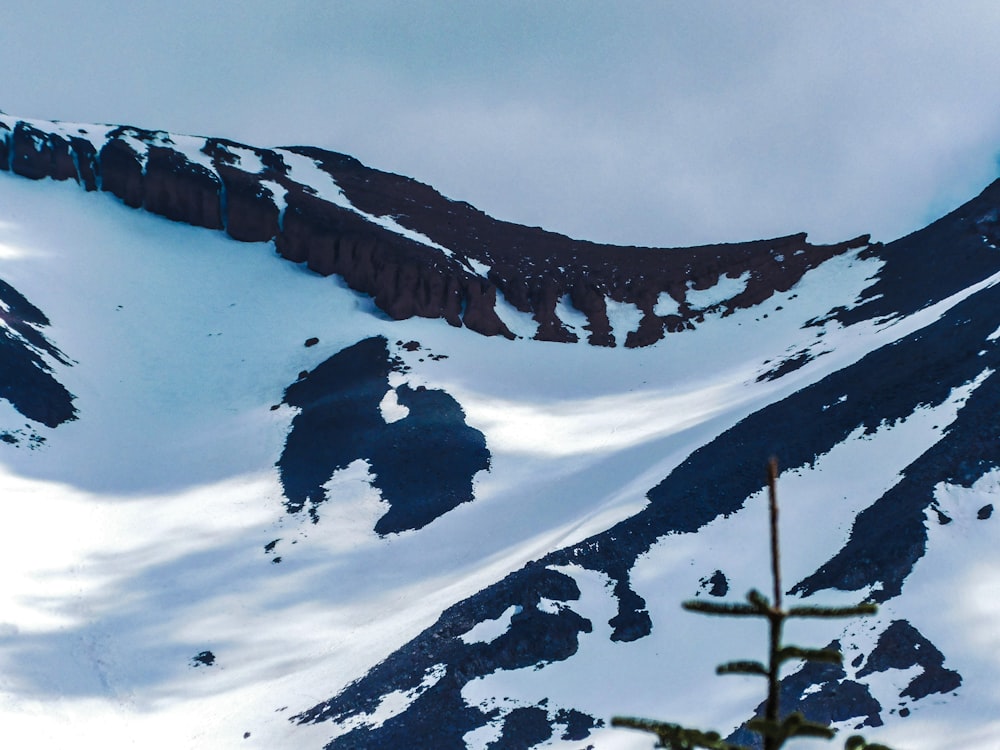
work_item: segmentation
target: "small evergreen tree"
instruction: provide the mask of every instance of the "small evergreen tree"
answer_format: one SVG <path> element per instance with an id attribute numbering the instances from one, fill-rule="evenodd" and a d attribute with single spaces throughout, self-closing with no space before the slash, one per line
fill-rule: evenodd
<path id="1" fill-rule="evenodd" d="M 771 600 L 755 589 L 747 594 L 746 603 L 687 601 L 681 606 L 690 611 L 713 615 L 763 618 L 768 622 L 769 653 L 767 665 L 756 661 L 737 661 L 719 665 L 717 674 L 745 674 L 765 677 L 767 682 L 767 696 L 764 715 L 750 720 L 745 727 L 761 737 L 764 750 L 778 750 L 792 737 L 833 738 L 836 729 L 808 720 L 798 711 L 782 717 L 780 702 L 780 668 L 789 661 L 815 661 L 841 664 L 842 654 L 830 649 L 815 649 L 783 644 L 782 631 L 786 620 L 794 618 L 835 618 L 875 614 L 876 605 L 867 603 L 846 607 L 802 606 L 783 609 L 776 487 L 778 468 L 776 459 L 772 458 L 767 467 L 770 519 L 770 545 L 772 596 Z M 656 735 L 658 742 L 656 746 L 673 750 L 692 750 L 697 747 L 712 750 L 751 750 L 745 746 L 726 742 L 718 732 L 699 730 L 661 721 L 628 717 L 613 717 L 612 726 L 636 729 Z M 852 735 L 845 743 L 845 750 L 890 750 L 883 745 L 869 744 L 860 735 Z"/>

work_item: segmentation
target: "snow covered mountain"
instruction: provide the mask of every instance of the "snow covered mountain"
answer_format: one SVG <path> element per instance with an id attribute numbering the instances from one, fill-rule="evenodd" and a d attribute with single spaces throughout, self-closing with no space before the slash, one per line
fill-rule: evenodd
<path id="1" fill-rule="evenodd" d="M 781 460 L 785 571 L 792 597 L 826 603 L 878 601 L 880 614 L 863 622 L 817 622 L 791 636 L 817 646 L 835 641 L 845 654 L 844 667 L 804 668 L 785 679 L 786 704 L 901 748 L 993 747 L 1000 728 L 996 675 L 1000 569 L 994 510 L 1000 477 L 999 387 L 992 378 L 1000 359 L 1000 182 L 926 229 L 884 245 L 863 237 L 828 246 L 810 245 L 804 235 L 696 248 L 611 247 L 501 222 L 412 180 L 368 168 L 348 156 L 302 147 L 268 149 L 135 128 L 26 121 L 2 115 L 0 126 L 0 460 L 4 585 L 0 597 L 0 716 L 19 746 L 275 748 L 648 748 L 647 736 L 608 727 L 609 716 L 625 713 L 733 730 L 756 710 L 762 691 L 752 678 L 714 677 L 715 663 L 761 655 L 764 637 L 752 628 L 685 614 L 678 603 L 692 597 L 737 597 L 767 581 L 763 463 L 772 454 Z"/>

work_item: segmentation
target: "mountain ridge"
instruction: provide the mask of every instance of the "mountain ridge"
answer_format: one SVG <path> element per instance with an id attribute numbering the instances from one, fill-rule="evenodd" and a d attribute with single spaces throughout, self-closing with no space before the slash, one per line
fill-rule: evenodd
<path id="1" fill-rule="evenodd" d="M 498 311 L 498 294 L 518 313 L 534 321 L 538 340 L 572 342 L 583 338 L 597 346 L 646 346 L 688 326 L 716 307 L 727 312 L 751 306 L 795 284 L 807 270 L 838 254 L 870 244 L 868 234 L 833 245 L 810 245 L 802 233 L 766 240 L 682 248 L 645 248 L 597 244 L 490 218 L 467 203 L 452 201 L 416 180 L 366 167 L 352 157 L 311 147 L 264 149 L 222 139 L 180 136 L 128 126 L 71 125 L 0 117 L 0 168 L 31 179 L 73 180 L 89 191 L 111 192 L 129 206 L 189 224 L 222 231 L 241 242 L 273 242 L 280 255 L 323 275 L 338 274 L 354 289 L 372 295 L 376 305 L 392 318 L 431 317 L 487 335 L 516 336 Z M 610 318 L 617 305 L 635 306 L 633 327 L 616 337 Z M 722 298 L 700 306 L 692 301 L 698 293 L 717 287 L 725 278 L 740 282 Z M 559 305 L 569 305 L 587 320 L 576 332 L 560 318 Z M 297 182 L 294 158 L 311 160 L 299 169 L 308 177 Z"/>

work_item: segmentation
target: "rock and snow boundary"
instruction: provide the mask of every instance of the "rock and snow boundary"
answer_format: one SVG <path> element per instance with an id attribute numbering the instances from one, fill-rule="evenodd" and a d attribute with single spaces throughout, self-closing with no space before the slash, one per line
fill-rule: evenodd
<path id="1" fill-rule="evenodd" d="M 434 315 L 386 315 L 385 299 L 300 265 L 278 262 L 279 235 L 235 238 L 229 219 L 213 231 L 125 209 L 97 179 L 117 157 L 139 178 L 138 205 L 162 214 L 172 198 L 146 198 L 144 190 L 171 184 L 158 163 L 222 181 L 224 171 L 204 140 L 127 130 L 8 121 L 4 144 L 27 144 L 54 171 L 60 146 L 79 136 L 100 156 L 91 191 L 25 172 L 33 162 L 6 153 L 11 175 L 0 175 L 0 267 L 5 333 L 34 365 L 22 382 L 68 404 L 73 418 L 50 424 L 9 396 L 0 406 L 2 519 L 11 536 L 0 550 L 0 721 L 20 745 L 98 747 L 411 747 L 416 736 L 428 747 L 648 748 L 648 739 L 601 725 L 614 713 L 644 714 L 722 728 L 736 726 L 757 706 L 757 685 L 714 677 L 716 662 L 755 655 L 756 635 L 681 612 L 680 600 L 712 594 L 722 575 L 731 597 L 761 583 L 767 550 L 749 543 L 764 525 L 761 465 L 772 451 L 781 457 L 787 578 L 801 597 L 850 601 L 869 596 L 884 602 L 878 620 L 793 634 L 813 644 L 838 640 L 848 656 L 844 672 L 818 674 L 788 689 L 833 720 L 900 748 L 991 747 L 1000 710 L 992 686 L 997 575 L 996 507 L 998 256 L 992 242 L 995 188 L 923 231 L 884 246 L 862 244 L 838 253 L 746 308 L 720 298 L 746 292 L 757 275 L 728 271 L 717 295 L 691 294 L 704 309 L 673 333 L 642 347 L 567 346 L 470 334 Z M 340 186 L 350 209 L 311 177 L 291 189 L 271 174 L 256 218 L 285 222 L 295 188 L 323 216 L 334 209 L 415 251 L 493 280 L 500 252 L 473 256 L 456 237 L 477 227 L 474 209 L 454 202 L 453 235 L 436 231 L 437 198 L 388 212 L 378 202 L 430 188 L 306 150 L 264 150 L 226 144 L 230 169 L 246 173 L 251 194 L 272 153 L 296 153 Z M 309 383 L 324 385 L 310 404 L 350 397 L 348 361 L 362 346 L 375 373 L 357 380 L 376 453 L 339 456 L 306 486 L 323 500 L 315 515 L 294 512 L 280 462 L 306 408 L 294 396 Z M 408 450 L 441 414 L 471 457 L 454 498 L 418 521 L 385 489 L 425 459 Z M 610 304 L 614 341 L 625 344 L 645 320 Z M 523 309 L 513 285 L 502 292 L 507 310 L 553 332 L 556 324 Z M 653 314 L 665 320 L 681 307 L 646 289 Z M 551 310 L 586 306 L 556 284 Z M 65 180 L 87 186 L 81 144 Z M 678 273 L 679 296 L 714 287 Z M 564 323 L 593 338 L 594 313 Z M 545 277 L 536 266 L 524 265 L 524 289 Z M 230 216 L 234 177 L 218 200 Z M 502 236 L 482 233 L 482 247 L 498 248 Z M 383 191 L 365 199 L 364 178 Z"/>

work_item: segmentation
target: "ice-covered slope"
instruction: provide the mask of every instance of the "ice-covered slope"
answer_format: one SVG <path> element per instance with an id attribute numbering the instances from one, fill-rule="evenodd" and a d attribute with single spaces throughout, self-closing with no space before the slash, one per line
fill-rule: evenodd
<path id="1" fill-rule="evenodd" d="M 646 259 L 675 252 L 606 247 L 599 254 L 615 282 L 601 296 L 617 344 L 641 329 L 649 311 L 613 289 L 643 289 L 662 332 L 679 309 L 677 331 L 637 348 L 568 345 L 532 339 L 549 321 L 593 335 L 596 315 L 560 286 L 543 306 L 491 305 L 514 338 L 480 336 L 432 315 L 395 315 L 390 303 L 350 289 L 351 273 L 316 274 L 309 238 L 299 264 L 280 259 L 294 201 L 348 213 L 390 253 L 405 251 L 505 292 L 522 278 L 497 260 L 518 257 L 517 237 L 550 237 L 541 231 L 501 226 L 462 204 L 444 218 L 440 196 L 415 201 L 410 213 L 384 207 L 430 188 L 309 149 L 267 150 L 209 141 L 120 129 L 8 121 L 8 174 L 0 175 L 0 303 L 4 351 L 0 433 L 4 585 L 0 594 L 0 715 L 14 746 L 353 748 L 650 747 L 648 738 L 603 725 L 612 714 L 631 713 L 733 729 L 758 706 L 760 685 L 712 675 L 718 661 L 760 655 L 760 632 L 681 612 L 683 598 L 740 595 L 765 581 L 763 462 L 773 452 L 781 459 L 786 576 L 796 596 L 825 601 L 879 600 L 881 614 L 865 624 L 825 623 L 794 637 L 845 649 L 845 669 L 793 674 L 786 689 L 806 710 L 900 747 L 992 747 L 997 731 L 995 612 L 1000 575 L 994 507 L 1000 452 L 995 425 L 1000 253 L 996 248 L 997 186 L 928 229 L 885 246 L 857 242 L 819 251 L 780 284 L 753 264 L 785 264 L 805 240 L 730 246 L 751 265 L 719 273 L 719 248 L 676 252 L 694 261 L 647 268 Z M 271 195 L 291 195 L 275 216 L 280 232 L 260 240 L 165 220 L 107 195 L 108 153 L 142 155 L 140 206 L 162 214 L 148 197 L 157 159 L 218 182 L 222 217 L 234 207 L 230 154 Z M 69 181 L 25 180 L 59 173 L 26 174 L 25 142 L 56 166 L 57 136 L 71 146 Z M 542 242 L 521 280 L 549 278 Z M 595 267 L 579 253 L 562 278 L 581 278 Z M 714 269 L 715 287 L 692 276 L 700 261 Z M 648 279 L 673 292 L 649 294 Z"/>

